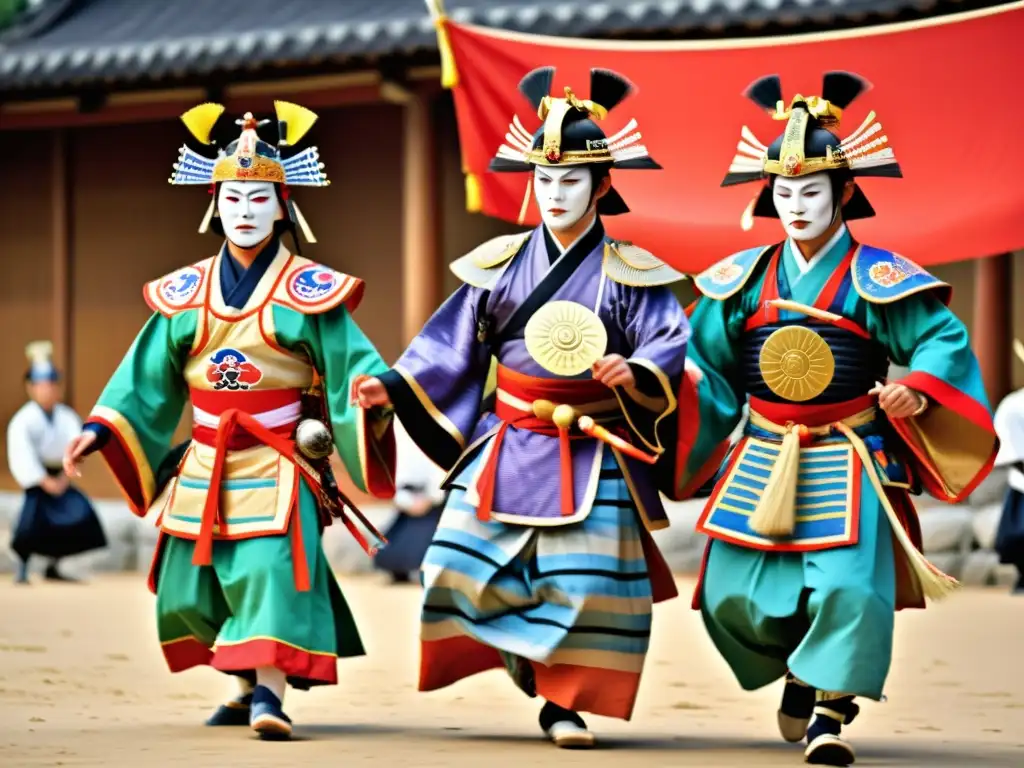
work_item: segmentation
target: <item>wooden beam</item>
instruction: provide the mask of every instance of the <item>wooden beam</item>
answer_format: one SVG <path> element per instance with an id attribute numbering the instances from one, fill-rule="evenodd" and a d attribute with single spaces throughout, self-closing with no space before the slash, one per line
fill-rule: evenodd
<path id="1" fill-rule="evenodd" d="M 295 78 L 278 79 L 228 85 L 225 89 L 226 98 L 248 98 L 258 94 L 275 98 L 303 93 L 334 91 L 363 86 L 371 86 L 379 83 L 380 77 L 376 71 L 364 71 L 366 72 L 337 73 Z"/>
<path id="2" fill-rule="evenodd" d="M 994 408 L 1011 389 L 1011 372 L 1010 361 L 1013 354 L 1010 330 L 1011 322 L 1011 254 L 1003 254 L 974 261 L 974 319 L 972 333 L 972 345 L 978 360 L 986 390 L 991 404 Z"/>
<path id="3" fill-rule="evenodd" d="M 442 67 L 436 66 L 429 66 L 411 67 L 406 72 L 406 76 L 411 80 L 432 80 L 437 82 L 438 86 L 440 86 Z"/>
<path id="4" fill-rule="evenodd" d="M 147 104 L 168 104 L 175 103 L 185 105 L 203 102 L 207 96 L 207 90 L 204 86 L 195 88 L 183 88 L 117 93 L 110 94 L 107 98 L 106 105 L 112 107 L 135 106 Z"/>
<path id="5" fill-rule="evenodd" d="M 32 101 L 11 101 L 0 105 L 0 114 L 4 115 L 11 114 L 56 113 L 73 113 L 78 110 L 79 104 L 77 97 L 68 97 L 66 98 L 48 99 Z"/>
<path id="6" fill-rule="evenodd" d="M 250 110 L 255 113 L 270 114 L 273 110 L 273 101 L 277 99 L 293 100 L 305 107 L 315 110 L 380 103 L 379 87 L 375 81 L 373 84 L 352 86 L 344 88 L 303 91 L 294 92 L 283 89 L 261 94 L 256 93 L 246 96 L 228 94 L 224 103 L 229 114 L 240 114 Z"/>
<path id="7" fill-rule="evenodd" d="M 380 94 L 382 99 L 389 103 L 404 106 L 417 99 L 417 94 L 409 90 L 406 85 L 390 80 L 384 79 L 379 85 Z"/>
<path id="8" fill-rule="evenodd" d="M 177 118 L 185 109 L 206 99 L 205 89 L 181 88 L 160 91 L 112 94 L 104 107 L 88 114 L 78 111 L 77 99 L 10 103 L 0 108 L 0 130 L 36 130 L 165 121 Z M 380 102 L 379 74 L 372 72 L 318 77 L 275 80 L 241 84 L 225 89 L 225 105 L 229 113 L 241 113 L 245 111 L 271 111 L 274 99 L 293 99 L 312 110 Z"/>
<path id="9" fill-rule="evenodd" d="M 404 100 L 403 185 L 403 237 L 402 260 L 403 310 L 402 325 L 404 346 L 417 335 L 440 302 L 440 256 L 437 202 L 437 164 L 432 115 L 432 102 L 429 89 L 403 89 L 392 92 L 393 98 L 407 92 L 408 98 Z"/>
<path id="10" fill-rule="evenodd" d="M 65 400 L 72 406 L 72 361 L 71 348 L 73 344 L 71 314 L 72 224 L 72 206 L 70 168 L 70 137 L 65 129 L 57 129 L 52 132 L 51 188 L 52 200 L 51 204 L 52 258 L 52 331 L 51 336 L 54 352 L 54 362 L 64 377 Z"/>

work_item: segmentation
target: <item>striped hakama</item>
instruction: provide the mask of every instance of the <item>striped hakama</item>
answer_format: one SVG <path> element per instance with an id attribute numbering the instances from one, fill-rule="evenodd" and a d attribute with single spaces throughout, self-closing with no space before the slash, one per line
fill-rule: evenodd
<path id="1" fill-rule="evenodd" d="M 476 673 L 504 666 L 500 651 L 532 661 L 538 695 L 569 710 L 630 719 L 650 638 L 653 596 L 644 547 L 648 538 L 611 450 L 603 461 L 596 499 L 589 515 L 582 522 L 563 526 L 517 526 L 494 521 L 481 522 L 461 489 L 453 490 L 423 564 L 424 594 L 421 634 L 422 645 L 420 691 L 436 690 Z M 463 476 L 471 476 L 480 460 L 478 456 Z"/>

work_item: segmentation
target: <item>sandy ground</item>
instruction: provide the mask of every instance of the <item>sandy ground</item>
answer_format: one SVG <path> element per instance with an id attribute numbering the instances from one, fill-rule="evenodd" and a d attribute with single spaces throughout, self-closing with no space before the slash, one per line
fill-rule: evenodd
<path id="1" fill-rule="evenodd" d="M 518 694 L 502 672 L 491 672 L 432 695 L 416 693 L 418 587 L 384 587 L 377 578 L 344 579 L 342 583 L 360 621 L 370 655 L 341 663 L 339 687 L 288 694 L 288 711 L 298 724 L 296 743 L 259 743 L 247 729 L 209 729 L 200 724 L 229 688 L 229 681 L 206 668 L 172 676 L 166 671 L 155 641 L 152 598 L 138 575 L 101 578 L 86 586 L 37 583 L 22 588 L 0 582 L 0 766 L 156 766 L 225 767 L 370 765 L 386 767 L 568 765 L 607 766 L 801 766 L 801 750 L 780 741 L 773 722 L 780 686 L 750 694 L 740 691 L 707 639 L 699 618 L 682 599 L 658 606 L 652 652 L 635 717 L 631 724 L 591 718 L 603 748 L 589 753 L 559 751 L 541 739 L 536 723 L 537 704 Z M 898 617 L 897 651 L 886 704 L 867 703 L 850 732 L 859 753 L 858 766 L 1024 766 L 1024 665 L 1020 664 L 1024 621 L 1024 600 L 995 591 L 966 591 L 932 609 Z M 685 595 L 692 584 L 680 582 Z"/>

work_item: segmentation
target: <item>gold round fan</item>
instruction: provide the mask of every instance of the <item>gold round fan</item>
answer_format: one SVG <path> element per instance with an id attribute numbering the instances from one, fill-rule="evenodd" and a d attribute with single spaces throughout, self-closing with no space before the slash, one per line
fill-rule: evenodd
<path id="1" fill-rule="evenodd" d="M 525 342 L 528 352 L 535 361 L 549 372 L 561 376 L 574 376 L 585 372 L 604 355 L 607 344 L 607 333 L 603 324 L 596 314 L 580 304 L 570 301 L 554 301 L 546 304 L 531 317 L 525 328 Z"/>
<path id="2" fill-rule="evenodd" d="M 768 387 L 777 395 L 789 401 L 802 402 L 810 400 L 824 392 L 833 378 L 835 367 L 834 357 L 827 343 L 814 331 L 802 326 L 788 326 L 777 330 L 771 334 L 761 347 L 759 362 L 761 374 Z"/>

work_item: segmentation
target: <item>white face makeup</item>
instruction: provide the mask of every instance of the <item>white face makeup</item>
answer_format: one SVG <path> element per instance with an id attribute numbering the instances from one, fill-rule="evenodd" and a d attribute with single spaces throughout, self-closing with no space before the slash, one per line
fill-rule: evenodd
<path id="1" fill-rule="evenodd" d="M 537 166 L 534 172 L 534 187 L 535 197 L 544 223 L 553 231 L 569 229 L 589 212 L 593 188 L 591 172 L 587 167 L 561 168 L 543 167 Z"/>
<path id="2" fill-rule="evenodd" d="M 226 237 L 230 242 L 241 248 L 253 248 L 265 240 L 273 231 L 275 221 L 283 217 L 283 212 L 278 200 L 273 183 L 267 182 L 233 181 L 221 183 L 217 202 L 218 210 Z"/>
<path id="3" fill-rule="evenodd" d="M 795 240 L 809 240 L 819 237 L 827 231 L 833 220 L 833 197 L 831 183 L 827 172 L 820 172 L 797 178 L 776 177 L 773 187 L 773 202 L 787 234 Z"/>

